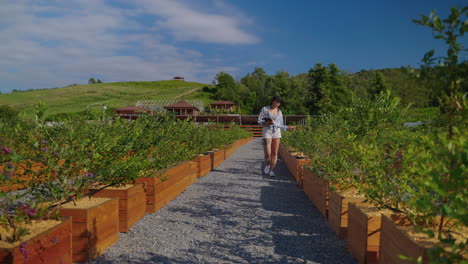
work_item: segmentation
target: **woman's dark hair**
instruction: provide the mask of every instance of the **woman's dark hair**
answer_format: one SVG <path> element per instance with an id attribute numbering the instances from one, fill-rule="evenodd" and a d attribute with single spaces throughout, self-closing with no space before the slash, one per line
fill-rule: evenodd
<path id="1" fill-rule="evenodd" d="M 271 103 L 273 103 L 275 101 L 281 102 L 282 100 L 280 96 L 276 95 L 272 97 Z"/>

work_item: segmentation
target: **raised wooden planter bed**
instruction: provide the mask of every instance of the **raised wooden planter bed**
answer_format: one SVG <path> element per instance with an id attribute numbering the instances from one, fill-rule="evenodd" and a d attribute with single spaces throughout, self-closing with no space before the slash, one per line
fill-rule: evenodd
<path id="1" fill-rule="evenodd" d="M 360 203 L 358 204 L 354 204 L 350 203 L 348 209 L 348 220 L 347 245 L 350 252 L 357 260 L 361 264 L 374 264 L 378 263 L 380 246 L 381 224 L 381 219 L 382 213 L 388 214 L 392 213 L 388 210 L 378 210 L 365 204 Z"/>
<path id="2" fill-rule="evenodd" d="M 192 161 L 185 161 L 165 170 L 158 172 L 159 176 L 139 178 L 135 181 L 138 183 L 143 182 L 145 183 L 146 195 L 147 213 L 153 213 L 157 211 L 175 198 L 186 189 L 187 186 L 196 181 L 198 168 L 197 163 Z M 161 178 L 166 180 L 161 180 Z"/>
<path id="3" fill-rule="evenodd" d="M 42 232 L 23 242 L 17 243 L 16 245 L 9 247 L 4 246 L 0 247 L 0 263 L 10 264 L 17 263 L 26 263 L 35 264 L 44 263 L 57 264 L 61 263 L 68 264 L 72 264 L 72 219 L 69 217 L 63 217 L 58 223 Z M 32 228 L 38 228 L 38 225 L 33 225 Z M 43 221 L 42 224 L 44 224 L 48 221 Z M 27 259 L 26 256 L 23 254 L 27 254 Z"/>
<path id="4" fill-rule="evenodd" d="M 57 208 L 62 216 L 72 216 L 72 242 L 73 262 L 84 262 L 102 255 L 106 249 L 112 245 L 118 240 L 119 226 L 119 203 L 117 199 L 99 198 L 84 198 L 77 202 L 76 207 L 72 202 Z"/>
<path id="5" fill-rule="evenodd" d="M 233 145 L 233 152 L 235 152 L 241 145 L 241 139 L 236 140 L 232 145 Z"/>
<path id="6" fill-rule="evenodd" d="M 219 166 L 224 160 L 225 154 L 224 155 L 224 150 L 216 150 L 218 151 L 213 151 L 209 152 L 212 157 L 212 170 Z"/>
<path id="7" fill-rule="evenodd" d="M 306 165 L 310 164 L 311 162 L 310 160 L 298 158 L 292 155 L 284 145 L 280 144 L 281 151 L 278 151 L 291 174 L 298 183 L 301 188 L 303 188 L 303 166 Z"/>
<path id="8" fill-rule="evenodd" d="M 306 167 L 303 169 L 304 175 L 304 185 L 303 189 L 306 194 L 322 215 L 326 218 L 328 217 L 329 188 L 329 181 L 325 179 L 319 177 L 313 173 Z"/>
<path id="9" fill-rule="evenodd" d="M 235 149 L 235 143 L 233 143 L 228 145 L 224 148 L 224 151 L 225 155 L 224 159 L 226 159 L 234 153 Z"/>
<path id="10" fill-rule="evenodd" d="M 146 194 L 142 184 L 136 184 L 134 185 L 129 185 L 122 187 L 109 187 L 98 191 L 91 189 L 91 192 L 95 192 L 92 197 L 111 198 L 115 198 L 119 200 L 119 232 L 128 232 L 128 231 L 132 225 L 142 218 L 143 218 L 146 213 Z"/>
<path id="11" fill-rule="evenodd" d="M 348 191 L 347 193 L 333 192 L 330 191 L 329 196 L 329 200 L 328 223 L 330 226 L 336 233 L 341 239 L 346 239 L 348 224 L 348 203 L 359 203 L 364 201 L 366 199 L 362 196 L 352 196 Z"/>
<path id="12" fill-rule="evenodd" d="M 384 264 L 404 264 L 415 263 L 418 258 L 422 256 L 422 263 L 424 264 L 429 263 L 428 254 L 429 246 L 423 246 L 418 243 L 403 230 L 400 228 L 403 226 L 411 226 L 408 220 L 391 216 L 392 218 L 382 215 L 382 223 L 380 240 L 379 263 Z M 413 259 L 413 261 L 405 260 L 398 257 L 402 255 Z"/>
<path id="13" fill-rule="evenodd" d="M 197 162 L 197 178 L 203 177 L 204 176 L 211 171 L 212 163 L 211 159 L 212 157 L 209 153 L 202 156 L 198 157 L 193 160 L 196 164 Z"/>
<path id="14" fill-rule="evenodd" d="M 244 145 L 251 141 L 251 139 L 252 141 L 254 137 L 252 136 L 247 138 L 241 139 L 241 144 L 239 145 Z"/>

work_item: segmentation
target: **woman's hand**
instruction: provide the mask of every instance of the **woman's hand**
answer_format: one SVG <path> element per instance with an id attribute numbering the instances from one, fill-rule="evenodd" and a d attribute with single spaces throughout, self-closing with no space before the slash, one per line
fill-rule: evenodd
<path id="1" fill-rule="evenodd" d="M 298 128 L 295 126 L 288 126 L 288 130 L 295 130 Z"/>

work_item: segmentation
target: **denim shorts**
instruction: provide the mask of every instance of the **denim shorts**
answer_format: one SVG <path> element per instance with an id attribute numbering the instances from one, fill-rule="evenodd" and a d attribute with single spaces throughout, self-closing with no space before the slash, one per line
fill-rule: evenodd
<path id="1" fill-rule="evenodd" d="M 263 127 L 262 135 L 264 139 L 270 139 L 281 138 L 281 129 L 277 128 L 276 130 L 275 128 L 275 132 L 273 132 L 273 128 L 269 127 Z"/>

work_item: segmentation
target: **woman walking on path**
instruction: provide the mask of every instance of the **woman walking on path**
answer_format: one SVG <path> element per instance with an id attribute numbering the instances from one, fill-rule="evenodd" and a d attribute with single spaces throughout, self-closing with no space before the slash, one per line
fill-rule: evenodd
<path id="1" fill-rule="evenodd" d="M 264 146 L 265 162 L 264 173 L 270 175 L 271 177 L 275 176 L 274 170 L 276 166 L 277 162 L 278 154 L 278 150 L 280 142 L 281 134 L 281 130 L 292 130 L 296 128 L 293 126 L 285 126 L 283 122 L 283 116 L 281 111 L 279 107 L 281 103 L 281 97 L 276 95 L 272 99 L 270 106 L 266 106 L 261 109 L 258 119 L 258 123 L 263 126 L 263 130 L 262 134 L 264 141 Z"/>

